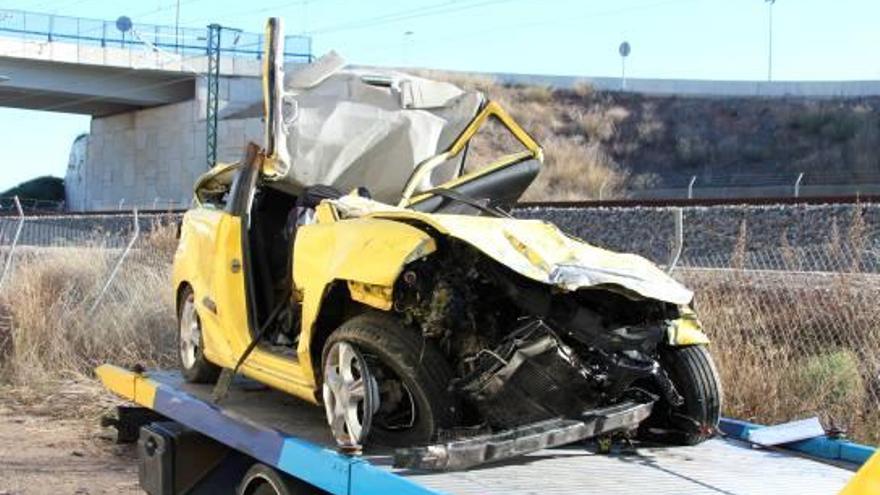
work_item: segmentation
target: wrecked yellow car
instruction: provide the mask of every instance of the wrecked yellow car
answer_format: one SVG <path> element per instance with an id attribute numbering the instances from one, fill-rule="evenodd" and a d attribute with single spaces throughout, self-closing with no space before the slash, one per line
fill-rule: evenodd
<path id="1" fill-rule="evenodd" d="M 230 370 L 324 407 L 330 431 L 341 445 L 417 446 L 520 429 L 559 420 L 578 420 L 578 438 L 632 430 L 695 444 L 714 433 L 721 402 L 720 384 L 699 322 L 690 306 L 693 294 L 643 257 L 600 249 L 567 235 L 547 222 L 511 218 L 500 206 L 514 203 L 539 172 L 543 150 L 498 104 L 453 86 L 393 72 L 377 74 L 345 69 L 337 58 L 321 59 L 304 74 L 273 71 L 271 55 L 266 84 L 267 146 L 251 145 L 241 163 L 217 166 L 197 182 L 194 208 L 185 214 L 174 265 L 174 288 L 178 311 L 181 370 L 188 381 L 211 382 Z M 467 164 L 468 147 L 487 121 L 496 120 L 522 149 L 478 167 Z"/>

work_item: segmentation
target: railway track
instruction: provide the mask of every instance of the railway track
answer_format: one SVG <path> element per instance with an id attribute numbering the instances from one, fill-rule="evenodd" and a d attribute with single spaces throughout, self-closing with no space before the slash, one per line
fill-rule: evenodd
<path id="1" fill-rule="evenodd" d="M 697 207 L 751 205 L 786 205 L 805 204 L 810 205 L 839 204 L 875 203 L 880 202 L 880 195 L 864 195 L 860 196 L 836 196 L 792 197 L 724 198 L 696 198 L 692 199 L 682 198 L 660 199 L 634 199 L 567 201 L 534 201 L 517 203 L 516 208 L 584 208 L 607 207 Z"/>
<path id="2" fill-rule="evenodd" d="M 561 201 L 530 201 L 517 203 L 514 208 L 586 208 L 609 207 L 619 208 L 636 207 L 699 207 L 753 205 L 789 205 L 804 204 L 808 205 L 839 204 L 880 203 L 880 195 L 863 195 L 861 196 L 824 196 L 802 197 L 716 198 L 708 198 L 636 199 Z M 82 216 L 89 217 L 112 216 L 131 216 L 131 210 L 118 210 L 75 212 L 60 212 L 56 210 L 26 210 L 26 216 L 40 216 L 44 217 L 61 216 Z M 166 214 L 175 215 L 183 213 L 187 209 L 145 209 L 138 212 L 143 216 L 156 216 Z M 13 217 L 18 214 L 13 210 L 4 209 L 0 211 L 0 217 Z"/>

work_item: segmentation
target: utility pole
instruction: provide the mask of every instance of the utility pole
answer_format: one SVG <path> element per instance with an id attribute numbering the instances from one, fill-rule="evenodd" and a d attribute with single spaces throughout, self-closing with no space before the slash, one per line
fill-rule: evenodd
<path id="1" fill-rule="evenodd" d="M 626 68 L 625 63 L 627 58 L 631 52 L 631 45 L 626 40 L 619 45 L 619 53 L 621 57 L 621 90 L 624 91 L 626 90 Z"/>
<path id="2" fill-rule="evenodd" d="M 208 63 L 208 69 L 206 83 L 206 137 L 207 143 L 206 156 L 208 169 L 215 167 L 217 156 L 217 137 L 219 94 L 219 75 L 221 36 L 222 27 L 218 24 L 210 24 L 208 28 L 207 53 Z"/>
<path id="3" fill-rule="evenodd" d="M 768 82 L 772 80 L 772 65 L 773 43 L 773 7 L 776 1 L 777 0 L 764 0 L 768 5 L 768 77 Z"/>

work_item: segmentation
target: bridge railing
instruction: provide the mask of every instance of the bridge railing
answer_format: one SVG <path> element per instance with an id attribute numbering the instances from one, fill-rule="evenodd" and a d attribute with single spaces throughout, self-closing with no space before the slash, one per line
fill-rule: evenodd
<path id="1" fill-rule="evenodd" d="M 134 22 L 124 31 L 119 29 L 116 21 L 112 21 L 39 13 L 8 9 L 0 9 L 0 37 L 43 43 L 61 42 L 82 46 L 135 50 L 156 49 L 172 53 L 192 56 L 206 53 L 208 45 L 207 28 L 189 28 Z M 230 29 L 223 32 L 221 38 L 221 56 L 244 57 L 259 59 L 263 55 L 264 35 Z M 311 38 L 304 36 L 286 36 L 285 45 L 285 59 L 291 62 L 311 62 Z"/>

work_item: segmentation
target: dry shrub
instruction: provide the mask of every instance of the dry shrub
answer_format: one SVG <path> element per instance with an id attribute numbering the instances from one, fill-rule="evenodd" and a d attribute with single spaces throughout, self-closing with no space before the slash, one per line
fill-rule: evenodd
<path id="1" fill-rule="evenodd" d="M 516 93 L 518 99 L 524 102 L 533 102 L 545 105 L 549 105 L 553 100 L 554 90 L 548 86 L 525 86 L 517 87 L 518 91 Z"/>
<path id="2" fill-rule="evenodd" d="M 123 366 L 143 365 L 148 367 L 173 364 L 174 358 L 174 310 L 170 287 L 170 257 L 149 243 L 169 242 L 163 238 L 172 227 L 166 226 L 145 237 L 147 242 L 132 251 L 94 312 L 90 309 L 122 250 L 90 247 L 38 249 L 19 259 L 0 297 L 0 306 L 8 323 L 6 352 L 0 355 L 0 383 L 18 390 L 21 396 L 55 393 L 69 381 L 80 382 L 91 376 L 95 366 L 108 362 Z"/>
<path id="3" fill-rule="evenodd" d="M 582 99 L 586 99 L 590 98 L 595 94 L 596 90 L 592 84 L 588 82 L 577 82 L 572 89 L 573 94 Z"/>
<path id="4" fill-rule="evenodd" d="M 430 79 L 448 82 L 468 91 L 474 90 L 486 93 L 493 91 L 498 87 L 497 81 L 493 77 L 486 75 L 424 69 L 420 69 L 409 72 L 417 76 Z"/>
<path id="5" fill-rule="evenodd" d="M 597 144 L 580 144 L 566 139 L 552 138 L 545 143 L 545 165 L 523 197 L 525 201 L 551 198 L 555 200 L 578 200 L 599 198 L 601 189 L 603 198 L 620 196 L 627 177 L 626 173 L 604 154 Z"/>

